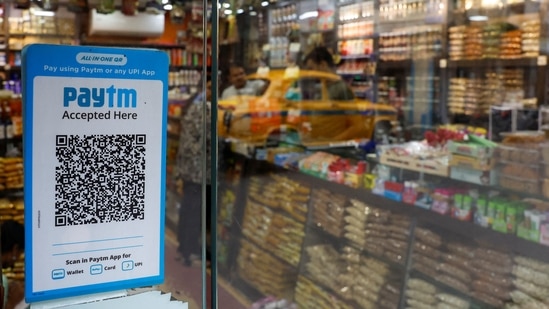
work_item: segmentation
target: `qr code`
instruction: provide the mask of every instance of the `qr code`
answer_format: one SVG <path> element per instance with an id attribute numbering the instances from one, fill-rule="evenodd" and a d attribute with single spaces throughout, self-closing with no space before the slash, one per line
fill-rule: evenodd
<path id="1" fill-rule="evenodd" d="M 144 199 L 145 195 L 145 173 L 146 135 L 56 135 L 56 151 L 57 163 L 55 171 L 56 182 L 55 193 L 55 226 L 80 225 L 113 222 L 122 222 L 134 220 L 143 220 L 145 215 Z"/>

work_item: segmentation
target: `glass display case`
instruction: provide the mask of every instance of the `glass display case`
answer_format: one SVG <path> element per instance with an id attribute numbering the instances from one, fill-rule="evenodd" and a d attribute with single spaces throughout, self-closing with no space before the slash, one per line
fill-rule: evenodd
<path id="1" fill-rule="evenodd" d="M 250 28 L 268 27 L 268 36 L 255 60 L 247 63 L 240 55 L 250 55 L 242 45 L 224 46 L 236 56 L 218 59 L 220 67 L 240 68 L 247 73 L 247 78 L 235 76 L 231 68 L 222 72 L 227 87 L 246 88 L 256 79 L 269 80 L 268 86 L 254 94 L 217 98 L 219 147 L 217 238 L 219 277 L 245 296 L 253 308 L 267 308 L 267 304 L 280 303 L 279 308 L 549 308 L 549 177 L 545 166 L 549 153 L 546 130 L 547 58 L 546 1 L 537 1 L 319 1 L 308 0 L 297 2 L 261 2 L 242 5 L 231 3 L 219 12 L 251 23 L 256 15 L 266 16 L 265 25 L 237 28 L 241 40 L 253 34 Z M 338 86 L 351 95 L 347 97 L 332 95 Z"/>

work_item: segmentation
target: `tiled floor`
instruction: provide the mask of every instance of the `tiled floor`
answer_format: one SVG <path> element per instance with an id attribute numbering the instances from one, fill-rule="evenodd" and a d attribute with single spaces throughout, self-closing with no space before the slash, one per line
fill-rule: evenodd
<path id="1" fill-rule="evenodd" d="M 200 265 L 188 267 L 184 266 L 181 262 L 176 260 L 176 255 L 177 241 L 172 231 L 166 227 L 165 256 L 165 283 L 159 288 L 165 292 L 170 292 L 175 299 L 189 302 L 189 309 L 200 309 L 202 296 L 201 271 Z M 249 308 L 249 301 L 232 288 L 221 279 L 218 281 L 218 309 L 245 309 Z"/>

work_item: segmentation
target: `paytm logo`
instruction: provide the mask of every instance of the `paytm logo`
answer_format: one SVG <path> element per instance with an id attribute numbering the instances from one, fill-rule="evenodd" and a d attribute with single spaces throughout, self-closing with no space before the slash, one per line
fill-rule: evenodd
<path id="1" fill-rule="evenodd" d="M 112 85 L 107 88 L 90 88 L 82 87 L 78 88 L 70 87 L 64 87 L 63 94 L 63 106 L 68 107 L 72 104 L 76 104 L 80 107 L 95 107 L 97 108 L 105 106 L 111 108 L 117 107 L 118 108 L 137 108 L 137 91 L 134 89 L 116 88 Z"/>
<path id="2" fill-rule="evenodd" d="M 106 65 L 124 65 L 127 63 L 127 59 L 126 55 L 120 54 L 116 54 L 94 53 L 81 52 L 77 54 L 76 59 L 77 62 L 83 64 Z"/>

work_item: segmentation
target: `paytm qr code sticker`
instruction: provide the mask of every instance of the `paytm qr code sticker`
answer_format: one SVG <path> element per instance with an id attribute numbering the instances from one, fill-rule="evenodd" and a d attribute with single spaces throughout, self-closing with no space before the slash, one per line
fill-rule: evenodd
<path id="1" fill-rule="evenodd" d="M 25 298 L 31 302 L 159 284 L 163 281 L 165 177 L 168 61 L 166 54 L 157 50 L 48 45 L 39 44 L 26 47 L 23 52 L 25 127 L 24 138 L 25 200 L 26 264 L 25 277 L 26 283 Z"/>
<path id="2" fill-rule="evenodd" d="M 114 222 L 121 222 L 131 220 L 143 220 L 145 215 L 144 199 L 145 195 L 145 168 L 146 134 L 125 134 L 121 135 L 56 135 L 56 150 L 57 164 L 55 168 L 55 225 L 60 226 Z"/>

